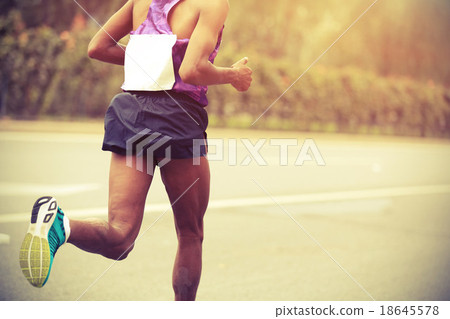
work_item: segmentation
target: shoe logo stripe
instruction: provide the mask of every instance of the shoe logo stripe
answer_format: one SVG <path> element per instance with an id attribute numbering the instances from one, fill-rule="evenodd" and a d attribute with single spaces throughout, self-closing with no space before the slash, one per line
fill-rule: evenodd
<path id="1" fill-rule="evenodd" d="M 44 223 L 48 223 L 51 219 L 54 214 L 55 213 L 48 213 L 45 217 L 43 221 Z"/>

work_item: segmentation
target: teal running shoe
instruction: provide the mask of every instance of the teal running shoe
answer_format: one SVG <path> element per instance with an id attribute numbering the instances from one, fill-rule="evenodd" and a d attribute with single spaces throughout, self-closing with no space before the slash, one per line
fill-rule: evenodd
<path id="1" fill-rule="evenodd" d="M 25 277 L 32 285 L 39 288 L 45 285 L 49 277 L 54 257 L 59 247 L 66 242 L 69 235 L 69 222 L 67 217 L 65 217 L 63 211 L 59 208 L 55 197 L 40 197 L 35 203 L 32 210 L 30 225 L 21 246 L 19 256 L 20 266 Z"/>

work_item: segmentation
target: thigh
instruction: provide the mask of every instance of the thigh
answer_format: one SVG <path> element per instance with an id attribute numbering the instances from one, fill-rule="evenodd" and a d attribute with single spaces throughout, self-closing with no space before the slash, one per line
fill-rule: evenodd
<path id="1" fill-rule="evenodd" d="M 112 152 L 110 171 L 109 184 L 108 219 L 109 225 L 119 232 L 133 240 L 137 237 L 142 221 L 146 197 L 152 180 L 152 176 L 146 173 L 147 169 L 145 161 L 143 172 L 139 171 L 134 167 L 127 166 L 126 157 Z M 131 163 L 136 163 L 135 157 Z M 153 163 L 148 164 L 154 166 Z"/>
<path id="2" fill-rule="evenodd" d="M 188 159 L 178 159 L 172 160 L 160 169 L 162 179 L 171 202 L 174 214 L 175 224 L 178 236 L 203 236 L 203 217 L 207 207 L 209 199 L 210 183 L 210 176 L 209 163 L 205 157 L 200 157 L 200 164 L 193 164 L 192 158 Z"/>

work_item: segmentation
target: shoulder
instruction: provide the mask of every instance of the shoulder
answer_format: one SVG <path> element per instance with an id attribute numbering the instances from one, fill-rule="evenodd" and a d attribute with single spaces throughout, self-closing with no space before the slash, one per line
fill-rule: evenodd
<path id="1" fill-rule="evenodd" d="M 128 0 L 128 2 L 130 2 L 133 7 L 142 8 L 147 7 L 148 10 L 148 8 L 152 2 L 152 0 Z"/>
<path id="2" fill-rule="evenodd" d="M 220 29 L 224 25 L 227 18 L 229 9 L 229 5 L 228 0 L 192 0 L 196 1 L 197 11 L 199 15 L 199 20 L 207 24 L 214 29 Z"/>
<path id="3" fill-rule="evenodd" d="M 200 13 L 219 14 L 227 14 L 229 10 L 229 4 L 228 0 L 193 0 L 196 2 L 196 6 L 198 9 Z"/>
<path id="4" fill-rule="evenodd" d="M 152 2 L 152 0 L 128 0 L 133 8 L 134 11 L 148 11 L 148 9 L 150 6 Z"/>

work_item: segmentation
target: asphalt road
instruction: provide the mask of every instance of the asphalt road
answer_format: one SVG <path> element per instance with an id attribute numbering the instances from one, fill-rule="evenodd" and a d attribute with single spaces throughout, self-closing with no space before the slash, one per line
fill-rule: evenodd
<path id="1" fill-rule="evenodd" d="M 450 141 L 444 140 L 228 130 L 209 130 L 212 179 L 210 207 L 205 219 L 204 267 L 197 300 L 426 300 L 450 300 L 450 236 L 448 229 L 450 222 Z M 50 279 L 44 288 L 36 289 L 25 280 L 19 267 L 18 256 L 19 248 L 27 227 L 30 209 L 36 199 L 43 195 L 54 195 L 70 218 L 106 217 L 109 154 L 101 151 L 101 123 L 92 130 L 80 124 L 77 129 L 65 129 L 63 125 L 54 130 L 37 125 L 15 131 L 9 128 L 0 132 L 0 300 L 172 300 L 171 275 L 176 243 L 170 207 L 157 171 L 148 199 L 141 235 L 134 250 L 126 260 L 117 263 L 82 251 L 69 244 L 61 247 L 56 256 Z"/>

